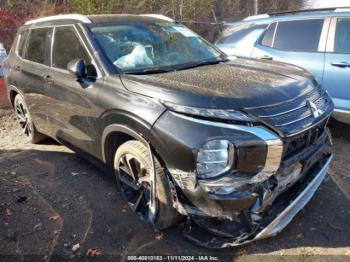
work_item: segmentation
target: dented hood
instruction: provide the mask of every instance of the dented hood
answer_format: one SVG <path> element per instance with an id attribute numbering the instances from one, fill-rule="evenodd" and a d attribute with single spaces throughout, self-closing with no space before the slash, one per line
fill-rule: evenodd
<path id="1" fill-rule="evenodd" d="M 189 106 L 210 108 L 233 109 L 239 109 L 250 107 L 264 106 L 282 102 L 298 97 L 312 90 L 316 84 L 311 76 L 301 68 L 278 62 L 265 61 L 250 59 L 237 58 L 238 59 L 229 62 L 164 73 L 143 75 L 122 75 L 122 80 L 125 88 L 133 92 L 156 98 L 161 100 Z"/>

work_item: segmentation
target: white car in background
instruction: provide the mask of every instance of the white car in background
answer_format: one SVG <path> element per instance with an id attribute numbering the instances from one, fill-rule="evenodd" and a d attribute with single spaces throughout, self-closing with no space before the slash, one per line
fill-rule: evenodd
<path id="1" fill-rule="evenodd" d="M 3 61 L 6 59 L 7 55 L 6 50 L 1 42 L 0 43 L 0 78 L 4 77 L 3 76 Z"/>

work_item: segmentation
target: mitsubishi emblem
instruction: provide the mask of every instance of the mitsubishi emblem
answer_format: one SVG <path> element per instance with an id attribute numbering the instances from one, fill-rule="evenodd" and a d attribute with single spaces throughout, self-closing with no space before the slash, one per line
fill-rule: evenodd
<path id="1" fill-rule="evenodd" d="M 323 114 L 323 111 L 322 110 L 317 108 L 316 104 L 309 100 L 308 99 L 307 103 L 312 112 L 312 113 L 315 119 L 316 118 L 317 118 Z"/>

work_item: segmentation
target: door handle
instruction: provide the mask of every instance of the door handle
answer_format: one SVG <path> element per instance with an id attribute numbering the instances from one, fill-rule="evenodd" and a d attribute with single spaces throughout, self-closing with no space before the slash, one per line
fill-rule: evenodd
<path id="1" fill-rule="evenodd" d="M 261 57 L 260 58 L 260 59 L 267 60 L 273 60 L 273 57 L 272 57 L 265 55 Z"/>
<path id="2" fill-rule="evenodd" d="M 54 81 L 51 76 L 52 75 L 43 75 L 42 78 L 43 78 L 45 82 L 49 83 L 53 83 Z"/>
<path id="3" fill-rule="evenodd" d="M 345 68 L 346 67 L 350 67 L 350 63 L 346 62 L 331 62 L 331 64 L 332 66 Z"/>

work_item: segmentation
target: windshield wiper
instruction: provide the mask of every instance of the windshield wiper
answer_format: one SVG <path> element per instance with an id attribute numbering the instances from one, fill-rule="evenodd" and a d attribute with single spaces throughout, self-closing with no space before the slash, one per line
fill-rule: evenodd
<path id="1" fill-rule="evenodd" d="M 124 71 L 125 74 L 135 74 L 137 75 L 148 74 L 165 73 L 173 71 L 189 69 L 189 68 L 193 68 L 201 66 L 217 64 L 222 62 L 226 62 L 230 60 L 228 59 L 218 59 L 216 60 L 204 60 L 194 63 L 190 63 L 185 66 L 178 68 L 171 69 L 157 68 L 158 67 L 152 68 L 147 68 L 140 70 L 128 71 Z"/>
<path id="2" fill-rule="evenodd" d="M 183 70 L 187 69 L 192 68 L 203 66 L 217 64 L 224 62 L 228 62 L 230 60 L 228 59 L 219 59 L 215 60 L 206 60 L 200 61 L 196 63 L 193 63 L 189 64 L 186 66 L 179 69 L 177 70 Z"/>
<path id="3" fill-rule="evenodd" d="M 148 74 L 165 73 L 171 71 L 169 70 L 158 68 L 147 68 L 142 70 L 136 71 L 126 71 L 123 73 L 128 74 Z"/>

